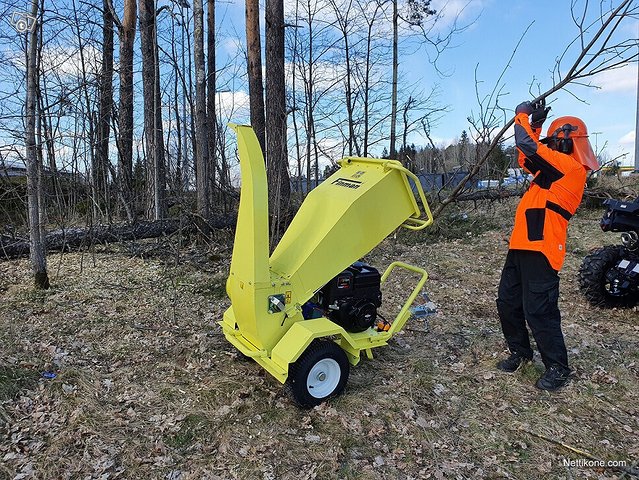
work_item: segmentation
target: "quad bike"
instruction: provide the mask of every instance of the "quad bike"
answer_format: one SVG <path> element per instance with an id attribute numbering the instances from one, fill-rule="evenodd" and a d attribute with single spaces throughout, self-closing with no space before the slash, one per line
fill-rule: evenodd
<path id="1" fill-rule="evenodd" d="M 341 392 L 346 384 L 350 367 L 358 364 L 362 353 L 372 359 L 372 349 L 386 345 L 388 340 L 401 329 L 410 316 L 410 306 L 421 291 L 427 277 L 425 270 L 398 261 L 391 263 L 383 274 L 359 260 L 399 226 L 417 231 L 431 224 L 433 220 L 420 181 L 397 161 L 351 157 L 340 160 L 341 168 L 309 193 L 273 252 L 269 257 L 268 205 L 267 178 L 261 149 L 252 127 L 230 124 L 237 134 L 242 183 L 237 225 L 230 271 L 226 286 L 231 303 L 220 324 L 226 339 L 244 355 L 253 359 L 287 388 L 296 403 L 303 407 L 312 407 Z M 406 269 L 417 276 L 417 282 L 393 321 L 387 321 L 377 313 L 382 301 L 381 288 L 395 269 Z M 426 217 L 422 216 L 409 179 L 414 183 Z"/>
<path id="2" fill-rule="evenodd" d="M 633 203 L 610 199 L 603 202 L 607 209 L 600 223 L 602 230 L 606 231 L 621 232 L 621 245 L 610 245 L 595 249 L 583 261 L 578 273 L 579 286 L 582 292 L 592 305 L 609 308 L 618 307 L 633 307 L 639 300 L 639 196 Z"/>

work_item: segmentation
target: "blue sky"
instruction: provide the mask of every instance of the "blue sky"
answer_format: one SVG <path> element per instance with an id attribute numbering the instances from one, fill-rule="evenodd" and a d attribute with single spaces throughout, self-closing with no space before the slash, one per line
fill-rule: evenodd
<path id="1" fill-rule="evenodd" d="M 511 1 L 483 0 L 473 2 L 465 18 L 477 18 L 471 27 L 457 37 L 457 47 L 445 53 L 441 60 L 442 69 L 454 72 L 450 77 L 440 79 L 444 101 L 452 106 L 452 111 L 440 123 L 436 134 L 444 140 L 459 131 L 466 125 L 469 110 L 477 110 L 474 71 L 477 66 L 478 77 L 484 82 L 480 88 L 484 94 L 489 92 L 504 68 L 522 34 L 530 26 L 503 79 L 505 95 L 500 103 L 513 109 L 520 101 L 531 99 L 530 84 L 535 83 L 534 91 L 545 91 L 553 85 L 551 73 L 556 59 L 579 32 L 571 21 L 569 1 Z M 606 144 L 608 153 L 614 157 L 626 152 L 626 163 L 634 159 L 634 133 L 636 113 L 637 77 L 637 63 L 628 67 L 610 72 L 592 79 L 592 84 L 601 88 L 567 87 L 571 93 L 560 91 L 551 96 L 553 116 L 573 115 L 583 118 L 591 133 L 591 143 L 600 149 Z M 626 38 L 639 38 L 639 22 L 635 20 L 626 24 L 620 33 Z M 575 58 L 574 48 L 566 58 L 571 60 Z"/>

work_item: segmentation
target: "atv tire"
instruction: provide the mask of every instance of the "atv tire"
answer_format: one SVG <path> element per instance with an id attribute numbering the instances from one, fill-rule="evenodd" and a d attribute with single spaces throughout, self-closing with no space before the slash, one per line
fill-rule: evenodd
<path id="1" fill-rule="evenodd" d="M 617 245 L 610 245 L 596 249 L 585 257 L 579 270 L 578 275 L 579 287 L 585 297 L 592 305 L 604 308 L 625 307 L 632 307 L 637 301 L 636 295 L 629 293 L 627 295 L 617 296 L 610 294 L 606 279 L 606 273 L 612 268 L 614 268 L 618 261 L 626 256 L 628 252 L 625 247 Z"/>

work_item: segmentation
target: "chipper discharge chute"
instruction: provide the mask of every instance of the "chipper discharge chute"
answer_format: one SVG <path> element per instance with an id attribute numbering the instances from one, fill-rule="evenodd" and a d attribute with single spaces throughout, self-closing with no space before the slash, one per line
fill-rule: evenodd
<path id="1" fill-rule="evenodd" d="M 303 407 L 313 406 L 341 392 L 347 380 L 350 366 L 358 364 L 362 350 L 372 359 L 372 348 L 386 345 L 390 337 L 401 329 L 410 315 L 410 307 L 427 279 L 425 270 L 399 262 L 392 263 L 381 276 L 377 270 L 359 260 L 399 226 L 414 230 L 425 228 L 432 223 L 432 216 L 418 179 L 397 161 L 362 158 L 341 159 L 339 170 L 310 192 L 269 259 L 268 202 L 267 181 L 263 156 L 252 127 L 231 124 L 237 134 L 242 183 L 236 233 L 230 272 L 226 288 L 232 304 L 220 324 L 227 339 L 243 354 L 252 358 L 287 387 L 296 402 Z M 377 309 L 381 306 L 381 286 L 396 267 L 419 274 L 419 280 L 393 322 L 378 319 Z M 424 220 L 408 178 L 413 180 L 425 213 Z"/>

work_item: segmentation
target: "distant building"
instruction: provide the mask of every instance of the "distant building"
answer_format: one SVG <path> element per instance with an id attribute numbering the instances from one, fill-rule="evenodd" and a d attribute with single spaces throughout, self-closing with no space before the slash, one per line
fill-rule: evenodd
<path id="1" fill-rule="evenodd" d="M 26 177 L 27 173 L 26 167 L 22 166 L 10 165 L 9 166 L 1 165 L 0 168 L 0 177 Z"/>
<path id="2" fill-rule="evenodd" d="M 27 176 L 27 170 L 25 166 L 13 163 L 15 164 L 7 165 L 4 164 L 0 165 L 0 178 L 12 177 L 15 178 L 23 178 Z M 73 177 L 73 173 L 62 170 L 58 170 L 56 174 L 63 177 Z M 44 175 L 52 175 L 49 167 L 43 166 L 43 171 Z"/>

